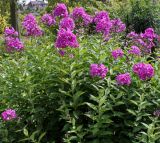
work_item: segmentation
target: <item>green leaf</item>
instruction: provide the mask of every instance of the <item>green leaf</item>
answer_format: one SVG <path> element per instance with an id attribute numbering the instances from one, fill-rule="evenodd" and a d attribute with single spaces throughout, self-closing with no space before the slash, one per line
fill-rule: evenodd
<path id="1" fill-rule="evenodd" d="M 40 143 L 40 142 L 42 139 L 46 134 L 46 132 L 42 133 L 39 137 L 38 142 Z"/>
<path id="2" fill-rule="evenodd" d="M 95 111 L 97 111 L 97 106 L 95 106 L 95 105 L 91 103 L 85 102 L 85 104 L 89 106 L 89 107 Z"/>
<path id="3" fill-rule="evenodd" d="M 23 130 L 24 135 L 28 137 L 29 136 L 28 131 L 25 127 Z"/>
<path id="4" fill-rule="evenodd" d="M 136 114 L 133 110 L 129 109 L 127 109 L 128 112 L 135 116 L 136 116 Z"/>

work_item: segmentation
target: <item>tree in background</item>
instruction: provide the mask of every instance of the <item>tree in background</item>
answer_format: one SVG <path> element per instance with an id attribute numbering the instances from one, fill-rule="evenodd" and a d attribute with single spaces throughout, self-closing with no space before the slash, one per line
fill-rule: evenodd
<path id="1" fill-rule="evenodd" d="M 12 27 L 15 27 L 13 28 L 17 31 L 18 30 L 17 17 L 17 13 L 16 0 L 10 0 L 10 20 Z"/>

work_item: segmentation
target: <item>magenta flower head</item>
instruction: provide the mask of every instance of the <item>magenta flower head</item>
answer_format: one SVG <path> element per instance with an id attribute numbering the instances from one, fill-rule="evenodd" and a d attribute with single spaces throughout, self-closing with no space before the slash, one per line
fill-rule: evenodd
<path id="1" fill-rule="evenodd" d="M 108 12 L 104 11 L 99 11 L 101 12 L 97 12 L 93 20 L 96 24 L 101 20 L 104 19 L 106 19 L 106 21 L 110 21 L 109 15 Z"/>
<path id="2" fill-rule="evenodd" d="M 6 37 L 6 39 L 7 51 L 10 52 L 15 51 L 13 50 L 19 51 L 23 49 L 24 47 L 23 43 L 18 39 L 20 38 Z"/>
<path id="3" fill-rule="evenodd" d="M 151 64 L 139 63 L 138 63 L 134 65 L 133 68 L 133 72 L 138 75 L 138 77 L 142 80 L 146 80 L 151 79 L 154 75 L 154 69 Z"/>
<path id="4" fill-rule="evenodd" d="M 97 22 L 96 26 L 96 30 L 97 32 L 101 32 L 102 33 L 106 36 L 108 35 L 112 26 L 112 23 L 104 18 L 102 19 L 98 22 Z"/>
<path id="5" fill-rule="evenodd" d="M 123 57 L 124 53 L 122 49 L 118 48 L 119 49 L 116 49 L 112 51 L 112 55 L 115 60 L 119 57 Z"/>
<path id="6" fill-rule="evenodd" d="M 61 30 L 61 28 L 64 29 L 70 29 L 71 31 L 74 30 L 75 26 L 74 20 L 73 19 L 69 17 L 66 17 L 61 20 L 59 26 Z"/>
<path id="7" fill-rule="evenodd" d="M 63 3 L 58 3 L 56 7 L 55 8 L 52 13 L 54 17 L 64 17 L 68 16 L 68 11 L 66 5 Z"/>
<path id="8" fill-rule="evenodd" d="M 118 33 L 123 32 L 126 28 L 125 24 L 118 18 L 119 19 L 115 19 L 111 20 L 112 26 L 112 32 Z"/>
<path id="9" fill-rule="evenodd" d="M 91 64 L 90 67 L 90 75 L 93 77 L 97 76 L 99 72 L 99 69 L 98 64 Z"/>
<path id="10" fill-rule="evenodd" d="M 142 37 L 140 38 L 148 38 L 153 39 L 157 37 L 157 35 L 155 33 L 153 28 L 147 28 L 143 34 L 142 32 L 140 36 Z"/>
<path id="11" fill-rule="evenodd" d="M 43 33 L 39 26 L 38 25 L 36 19 L 33 14 L 30 14 L 26 15 L 23 22 L 22 23 L 23 28 L 27 31 L 26 32 L 27 36 L 41 36 Z"/>
<path id="12" fill-rule="evenodd" d="M 131 49 L 127 52 L 129 52 L 129 54 L 137 55 L 137 56 L 141 55 L 141 51 L 140 50 L 137 46 L 131 46 Z"/>
<path id="13" fill-rule="evenodd" d="M 106 65 L 101 64 L 97 65 L 99 64 L 91 64 L 90 67 L 90 74 L 93 78 L 94 77 L 98 76 L 102 78 L 102 79 L 105 78 L 106 75 L 108 71 L 108 68 L 104 66 Z"/>
<path id="14" fill-rule="evenodd" d="M 134 73 L 139 74 L 141 69 L 144 69 L 142 68 L 146 65 L 143 63 L 138 63 L 134 65 L 133 68 L 132 68 Z"/>
<path id="15" fill-rule="evenodd" d="M 59 54 L 63 57 L 66 53 L 64 50 L 59 50 L 59 52 L 58 50 Z"/>
<path id="16" fill-rule="evenodd" d="M 82 18 L 86 13 L 83 7 L 77 7 L 75 8 L 74 8 L 72 13 L 71 16 L 74 20 L 78 20 Z"/>
<path id="17" fill-rule="evenodd" d="M 108 72 L 108 68 L 105 67 L 105 65 L 101 64 L 99 66 L 99 75 L 101 78 L 105 78 L 105 77 Z"/>
<path id="18" fill-rule="evenodd" d="M 86 13 L 84 8 L 82 7 L 76 7 L 75 9 L 74 7 L 73 13 L 72 11 L 71 16 L 75 21 L 82 20 L 83 24 L 83 25 L 87 26 L 88 24 L 92 23 L 93 20 L 92 16 L 91 16 Z"/>
<path id="19" fill-rule="evenodd" d="M 159 117 L 160 117 L 160 110 L 155 110 L 153 114 L 154 116 Z"/>
<path id="20" fill-rule="evenodd" d="M 4 121 L 7 121 L 17 118 L 16 111 L 12 109 L 9 109 L 5 110 L 5 111 L 1 113 L 1 116 Z"/>
<path id="21" fill-rule="evenodd" d="M 11 28 L 6 28 L 4 34 L 5 32 L 5 42 L 7 49 L 8 52 L 17 51 L 19 51 L 23 49 L 24 48 L 23 44 L 18 37 L 18 32 L 16 31 L 15 30 L 12 26 Z"/>
<path id="22" fill-rule="evenodd" d="M 132 39 L 136 39 L 140 36 L 138 34 L 133 31 L 132 31 L 127 35 L 127 37 Z"/>
<path id="23" fill-rule="evenodd" d="M 52 16 L 51 14 L 44 14 L 41 18 L 42 23 L 48 26 L 50 26 L 55 25 L 56 21 L 55 20 Z"/>
<path id="24" fill-rule="evenodd" d="M 55 43 L 55 47 L 58 48 L 64 48 L 68 47 L 77 48 L 79 45 L 79 43 L 78 43 L 76 35 L 72 33 L 73 32 L 69 29 L 65 30 L 66 29 L 60 29 L 58 33 L 58 35 Z"/>
<path id="25" fill-rule="evenodd" d="M 93 17 L 91 15 L 85 14 L 82 16 L 84 25 L 86 26 L 92 23 L 93 21 Z"/>
<path id="26" fill-rule="evenodd" d="M 116 76 L 116 80 L 118 85 L 130 85 L 131 83 L 131 78 L 129 73 L 123 73 L 125 74 L 120 74 Z"/>
<path id="27" fill-rule="evenodd" d="M 5 27 L 4 35 L 5 33 L 5 37 L 18 37 L 18 32 L 16 31 L 15 30 L 13 27 L 7 27 L 6 29 Z"/>

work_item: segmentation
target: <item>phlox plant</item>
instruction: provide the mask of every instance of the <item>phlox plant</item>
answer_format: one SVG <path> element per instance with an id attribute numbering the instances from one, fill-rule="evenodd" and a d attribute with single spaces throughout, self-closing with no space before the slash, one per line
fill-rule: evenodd
<path id="1" fill-rule="evenodd" d="M 11 54 L 7 54 L 1 53 L 0 68 L 0 94 L 1 104 L 0 111 L 3 116 L 0 119 L 0 138 L 4 143 L 10 142 L 59 143 L 153 143 L 160 142 L 159 118 L 160 114 L 160 102 L 159 98 L 160 94 L 160 63 L 157 57 L 154 63 L 147 59 L 150 53 L 142 55 L 142 49 L 134 43 L 126 45 L 131 41 L 128 39 L 123 39 L 122 35 L 125 29 L 123 22 L 118 19 L 111 21 L 107 11 L 97 12 L 93 19 L 97 25 L 102 20 L 105 24 L 96 34 L 90 35 L 80 35 L 75 32 L 73 28 L 64 28 L 62 22 L 57 34 L 50 33 L 50 35 L 46 34 L 33 38 L 32 41 L 26 39 L 24 42 L 25 48 L 23 52 L 15 52 Z M 67 7 L 63 4 L 58 4 L 52 14 L 61 20 L 67 19 L 69 14 Z M 106 32 L 109 37 L 106 41 Z M 111 27 L 107 29 L 108 22 Z"/>

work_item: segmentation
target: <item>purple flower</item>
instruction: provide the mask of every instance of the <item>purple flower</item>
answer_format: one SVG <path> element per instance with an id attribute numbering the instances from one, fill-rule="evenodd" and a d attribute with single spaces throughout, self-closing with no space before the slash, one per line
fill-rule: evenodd
<path id="1" fill-rule="evenodd" d="M 139 73 L 141 69 L 144 69 L 142 68 L 146 65 L 143 63 L 138 63 L 134 65 L 133 68 L 133 72 L 137 74 Z"/>
<path id="2" fill-rule="evenodd" d="M 105 36 L 109 35 L 110 30 L 112 26 L 112 23 L 104 18 L 102 19 L 98 22 L 97 21 L 96 27 L 96 31 L 99 32 L 103 33 Z"/>
<path id="3" fill-rule="evenodd" d="M 152 40 L 148 42 L 147 49 L 150 51 L 155 45 L 153 41 L 154 40 Z"/>
<path id="4" fill-rule="evenodd" d="M 72 13 L 71 16 L 74 20 L 78 20 L 82 18 L 84 18 L 82 17 L 86 14 L 84 8 L 82 7 L 78 7 L 74 8 Z"/>
<path id="5" fill-rule="evenodd" d="M 123 73 L 125 74 L 120 74 L 116 76 L 116 80 L 118 85 L 130 85 L 131 83 L 131 78 L 129 73 Z"/>
<path id="6" fill-rule="evenodd" d="M 91 64 L 90 67 L 90 75 L 93 77 L 98 76 L 102 78 L 106 78 L 105 77 L 108 71 L 108 68 L 104 66 L 106 65 L 101 64 L 97 65 L 99 64 Z"/>
<path id="7" fill-rule="evenodd" d="M 153 28 L 147 28 L 143 34 L 142 32 L 140 36 L 143 38 L 148 38 L 153 39 L 157 37 L 155 33 Z"/>
<path id="8" fill-rule="evenodd" d="M 74 30 L 75 26 L 74 20 L 73 19 L 69 17 L 66 17 L 61 20 L 59 26 L 61 30 L 61 28 L 64 29 L 70 29 L 71 31 Z"/>
<path id="9" fill-rule="evenodd" d="M 150 79 L 154 76 L 154 69 L 151 64 L 139 63 L 138 63 L 134 65 L 133 68 L 133 72 L 138 75 L 138 76 L 141 80 L 145 80 Z"/>
<path id="10" fill-rule="evenodd" d="M 154 111 L 153 115 L 157 117 L 159 117 L 160 115 L 160 110 L 155 110 L 157 111 Z"/>
<path id="11" fill-rule="evenodd" d="M 86 26 L 87 25 L 91 23 L 92 23 L 93 19 L 92 16 L 91 16 L 86 13 L 84 8 L 82 7 L 78 7 L 74 8 L 74 9 L 71 15 L 71 16 L 75 21 L 82 20 L 84 26 L 85 25 Z"/>
<path id="12" fill-rule="evenodd" d="M 68 16 L 68 11 L 66 5 L 62 3 L 58 3 L 56 7 L 55 8 L 52 13 L 54 17 L 64 17 Z"/>
<path id="13" fill-rule="evenodd" d="M 151 48 L 155 46 L 154 41 L 155 38 L 157 38 L 157 35 L 155 33 L 153 28 L 147 28 L 144 33 L 138 34 L 137 34 L 134 32 L 129 33 L 127 37 L 130 38 L 131 38 L 132 43 L 136 44 L 137 46 L 141 47 L 142 51 L 146 53 L 150 53 L 151 52 Z"/>
<path id="14" fill-rule="evenodd" d="M 91 64 L 90 67 L 90 75 L 93 77 L 97 76 L 99 71 L 98 64 Z"/>
<path id="15" fill-rule="evenodd" d="M 107 20 L 105 21 L 110 21 L 110 19 L 108 13 L 109 12 L 103 11 L 99 11 L 101 12 L 97 12 L 95 16 L 93 21 L 97 24 L 100 20 L 105 19 Z"/>
<path id="16" fill-rule="evenodd" d="M 137 56 L 141 55 L 141 53 L 140 49 L 136 46 L 131 46 L 131 48 L 128 52 L 130 53 L 128 54 L 139 55 Z"/>
<path id="17" fill-rule="evenodd" d="M 112 32 L 118 33 L 123 32 L 126 28 L 125 24 L 118 18 L 119 19 L 115 19 L 111 20 L 112 26 Z"/>
<path id="18" fill-rule="evenodd" d="M 74 35 L 70 29 L 64 30 L 66 29 L 60 29 L 58 33 L 58 34 L 55 45 L 57 48 L 62 48 L 71 47 L 75 48 L 79 46 L 75 33 Z"/>
<path id="19" fill-rule="evenodd" d="M 17 118 L 16 111 L 12 109 L 9 109 L 5 110 L 5 111 L 1 113 L 1 116 L 4 121 L 7 121 Z"/>
<path id="20" fill-rule="evenodd" d="M 99 66 L 99 75 L 101 78 L 105 78 L 106 75 L 108 71 L 108 68 L 105 67 L 105 65 L 101 64 Z"/>
<path id="21" fill-rule="evenodd" d="M 91 22 L 92 24 L 93 18 L 91 15 L 85 14 L 81 17 L 83 18 L 83 22 L 85 26 L 90 24 Z"/>
<path id="22" fill-rule="evenodd" d="M 19 51 L 24 48 L 23 43 L 19 40 L 18 36 L 18 32 L 16 31 L 15 31 L 13 27 L 9 28 L 6 28 L 5 31 L 5 41 L 8 53 L 9 52 L 15 51 L 13 50 Z"/>
<path id="23" fill-rule="evenodd" d="M 54 18 L 53 18 L 51 14 L 44 14 L 41 18 L 42 23 L 48 26 L 51 26 L 55 24 L 56 22 Z"/>
<path id="24" fill-rule="evenodd" d="M 69 58 L 74 58 L 74 55 L 73 54 L 69 54 Z"/>
<path id="25" fill-rule="evenodd" d="M 123 57 L 124 53 L 123 50 L 118 48 L 119 49 L 116 49 L 112 51 L 112 55 L 115 60 L 119 57 Z"/>
<path id="26" fill-rule="evenodd" d="M 142 46 L 145 46 L 143 47 L 147 46 L 146 43 L 141 39 L 139 38 L 135 40 L 136 42 Z"/>
<path id="27" fill-rule="evenodd" d="M 23 22 L 22 23 L 23 26 L 26 31 L 28 36 L 41 36 L 43 33 L 39 26 L 38 25 L 36 19 L 32 14 L 27 14 L 29 15 L 26 15 Z"/>
<path id="28" fill-rule="evenodd" d="M 23 43 L 18 39 L 20 38 L 7 37 L 6 39 L 7 51 L 10 52 L 14 51 L 15 50 L 19 51 L 23 49 L 24 48 Z"/>
<path id="29" fill-rule="evenodd" d="M 132 31 L 126 36 L 129 38 L 133 38 L 134 39 L 138 37 L 139 35 L 133 31 Z"/>
<path id="30" fill-rule="evenodd" d="M 64 50 L 60 50 L 58 51 L 61 56 L 63 57 L 64 56 L 66 52 Z"/>
<path id="31" fill-rule="evenodd" d="M 9 36 L 14 37 L 18 37 L 18 32 L 16 31 L 15 30 L 13 27 L 9 27 L 5 28 L 5 32 L 4 30 L 5 37 L 9 37 L 7 36 L 11 37 Z"/>

